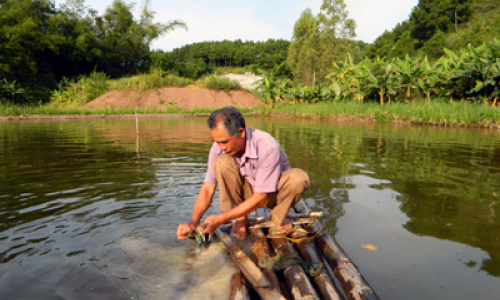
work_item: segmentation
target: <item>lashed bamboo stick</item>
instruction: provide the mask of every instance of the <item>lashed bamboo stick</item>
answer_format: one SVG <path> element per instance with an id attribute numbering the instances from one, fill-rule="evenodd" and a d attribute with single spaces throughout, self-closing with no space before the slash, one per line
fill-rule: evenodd
<path id="1" fill-rule="evenodd" d="M 313 278 L 318 288 L 321 295 L 324 300 L 342 300 L 344 299 L 336 287 L 334 281 L 330 276 L 325 268 L 323 268 L 318 275 Z M 305 261 L 309 263 L 314 262 L 323 262 L 323 257 L 319 250 L 313 242 L 309 242 L 305 243 L 296 243 L 295 245 L 299 251 L 301 256 Z M 291 235 L 294 238 L 300 238 L 300 233 L 295 233 Z M 303 228 L 300 226 L 295 226 L 295 228 Z"/>
<path id="2" fill-rule="evenodd" d="M 267 241 L 266 237 L 264 233 L 261 229 L 254 228 L 250 230 L 251 237 L 255 240 L 255 244 L 253 248 L 253 252 L 258 260 L 270 259 L 271 255 L 271 250 Z M 279 280 L 275 272 L 271 270 L 266 269 L 262 269 L 262 271 L 277 290 L 280 291 L 280 287 Z"/>
<path id="3" fill-rule="evenodd" d="M 362 276 L 357 268 L 336 244 L 330 234 L 327 233 L 316 239 L 316 243 L 329 263 L 341 285 L 347 297 L 351 300 L 379 300 L 378 296 L 377 296 Z M 324 226 L 318 221 L 314 222 L 316 223 L 305 226 L 312 231 L 318 235 L 324 231 Z M 303 200 L 300 200 L 295 206 L 296 210 L 302 213 L 312 212 L 311 210 Z"/>
<path id="4" fill-rule="evenodd" d="M 319 297 L 316 292 L 304 270 L 300 265 L 292 265 L 287 267 L 283 272 L 287 286 L 290 290 L 292 295 L 295 300 L 300 300 L 304 299 L 311 300 L 319 300 Z M 271 238 L 271 243 L 274 247 L 274 251 L 276 255 L 280 255 L 282 256 L 288 253 L 296 254 L 296 252 L 292 245 L 284 238 Z M 271 228 L 270 231 L 271 234 L 276 234 L 280 232 L 275 229 Z"/>
<path id="5" fill-rule="evenodd" d="M 229 251 L 238 267 L 248 280 L 262 299 L 267 300 L 286 300 L 273 286 L 257 265 L 243 252 L 237 244 L 233 242 L 229 236 L 224 232 L 222 226 L 215 231 L 218 237 Z"/>
<path id="6" fill-rule="evenodd" d="M 302 213 L 298 213 L 291 211 L 289 211 L 286 216 L 289 219 L 295 220 L 306 219 L 310 219 L 319 218 L 323 216 L 323 212 L 316 212 Z M 268 213 L 264 216 L 260 216 L 260 217 L 252 215 L 248 215 L 249 223 L 256 224 L 254 223 L 259 223 L 271 220 L 270 215 L 270 213 Z"/>

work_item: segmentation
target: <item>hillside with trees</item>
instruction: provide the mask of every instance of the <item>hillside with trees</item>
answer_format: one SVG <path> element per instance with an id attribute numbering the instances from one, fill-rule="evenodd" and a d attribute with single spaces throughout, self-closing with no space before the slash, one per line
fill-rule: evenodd
<path id="1" fill-rule="evenodd" d="M 176 49 L 170 52 L 156 51 L 151 54 L 154 67 L 162 69 L 179 76 L 194 79 L 199 78 L 203 75 L 213 73 L 216 69 L 227 68 L 238 68 L 249 71 L 255 72 L 259 69 L 268 70 L 272 70 L 275 66 L 280 64 L 286 60 L 290 42 L 285 40 L 280 40 L 270 39 L 264 42 L 256 42 L 250 41 L 242 42 L 241 40 L 231 41 L 227 40 L 221 41 L 213 41 L 190 44 Z"/>
<path id="2" fill-rule="evenodd" d="M 410 14 L 409 19 L 397 25 L 393 30 L 385 32 L 366 48 L 365 55 L 371 58 L 378 56 L 389 58 L 404 58 L 407 54 L 411 56 L 426 56 L 433 61 L 445 55 L 444 48 L 456 51 L 466 47 L 470 44 L 475 47 L 488 43 L 499 37 L 500 27 L 500 6 L 497 0 L 449 0 L 443 1 L 421 0 Z"/>

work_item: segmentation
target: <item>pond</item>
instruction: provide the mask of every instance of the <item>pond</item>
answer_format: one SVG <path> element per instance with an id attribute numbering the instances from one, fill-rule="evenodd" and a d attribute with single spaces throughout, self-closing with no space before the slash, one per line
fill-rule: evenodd
<path id="1" fill-rule="evenodd" d="M 207 155 L 212 142 L 203 118 L 140 118 L 138 129 L 134 119 L 105 119 L 8 122 L 0 123 L 0 299 L 145 299 L 228 299 L 229 280 L 234 270 L 233 263 L 220 244 L 213 244 L 207 251 L 199 252 L 194 242 L 176 240 L 175 231 L 178 224 L 189 220 L 193 204 L 206 170 Z M 277 138 L 288 155 L 291 165 L 305 170 L 311 178 L 311 187 L 303 197 L 313 210 L 326 212 L 322 221 L 382 300 L 413 299 L 498 299 L 500 289 L 500 131 L 494 130 L 332 122 L 315 120 L 249 117 L 246 125 L 268 131 Z M 218 194 L 207 215 L 218 213 Z"/>

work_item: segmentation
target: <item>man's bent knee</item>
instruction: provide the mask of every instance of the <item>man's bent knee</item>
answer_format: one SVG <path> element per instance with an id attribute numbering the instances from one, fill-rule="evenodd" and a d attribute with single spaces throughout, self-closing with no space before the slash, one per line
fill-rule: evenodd
<path id="1" fill-rule="evenodd" d="M 297 168 L 293 168 L 288 170 L 282 174 L 283 179 L 287 181 L 289 186 L 296 190 L 297 192 L 302 193 L 307 189 L 310 187 L 310 180 L 308 174 L 301 169 Z"/>

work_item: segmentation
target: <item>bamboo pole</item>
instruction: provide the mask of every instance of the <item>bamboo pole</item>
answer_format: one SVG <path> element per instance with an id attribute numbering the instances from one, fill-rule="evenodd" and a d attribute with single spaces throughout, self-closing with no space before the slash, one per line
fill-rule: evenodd
<path id="1" fill-rule="evenodd" d="M 273 221 L 264 219 L 262 218 L 258 218 L 260 219 L 250 219 L 249 222 L 250 225 L 248 227 L 249 229 L 270 228 L 276 228 L 275 224 Z M 310 224 L 315 222 L 315 218 L 301 218 L 294 220 L 291 225 L 301 225 Z"/>
<path id="2" fill-rule="evenodd" d="M 334 281 L 330 276 L 324 267 L 319 274 L 313 278 L 319 290 L 321 295 L 324 300 L 343 300 L 344 298 L 337 289 L 335 285 Z M 299 251 L 303 260 L 309 263 L 312 262 L 323 262 L 323 257 L 318 248 L 311 242 L 306 243 L 296 243 L 295 245 Z M 296 233 L 292 234 L 292 238 L 300 238 L 300 234 Z M 296 228 L 303 228 L 300 226 L 293 226 Z"/>
<path id="3" fill-rule="evenodd" d="M 293 265 L 286 268 L 283 272 L 285 279 L 286 284 L 295 300 L 319 300 L 319 296 L 317 294 L 303 268 L 299 265 Z M 274 251 L 276 255 L 283 255 L 289 253 L 296 254 L 295 250 L 291 244 L 287 240 L 283 238 L 271 238 L 271 243 L 274 247 Z M 280 233 L 278 230 L 271 228 L 270 231 L 271 234 L 276 234 Z"/>
<path id="4" fill-rule="evenodd" d="M 229 299 L 232 300 L 251 300 L 251 297 L 250 292 L 242 275 L 241 271 L 238 270 L 231 278 L 230 283 L 231 288 L 230 291 L 230 295 Z"/>
<path id="5" fill-rule="evenodd" d="M 296 221 L 310 220 L 312 223 L 314 218 L 319 218 L 323 216 L 323 212 L 298 213 L 296 213 L 289 211 L 286 216 L 286 218 Z M 271 220 L 270 213 L 265 214 L 267 215 L 261 217 L 257 217 L 252 215 L 248 216 L 249 223 L 256 224 L 254 223 L 259 223 L 269 221 Z"/>
<path id="6" fill-rule="evenodd" d="M 271 250 L 264 233 L 261 229 L 254 228 L 256 229 L 250 229 L 250 233 L 252 238 L 256 240 L 255 245 L 253 249 L 253 252 L 258 260 L 267 259 L 271 258 Z M 277 290 L 280 292 L 280 285 L 279 280 L 275 272 L 271 270 L 266 269 L 262 269 L 262 271 Z"/>
<path id="7" fill-rule="evenodd" d="M 379 299 L 374 292 L 362 276 L 357 268 L 345 254 L 339 248 L 334 241 L 331 235 L 327 233 L 316 239 L 316 243 L 329 263 L 341 285 L 347 297 L 351 300 L 379 300 Z M 324 232 L 324 228 L 318 220 L 313 224 L 305 226 L 317 234 Z M 301 200 L 295 205 L 295 209 L 302 213 L 310 212 L 311 210 L 303 200 Z"/>
<path id="8" fill-rule="evenodd" d="M 215 231 L 218 237 L 229 251 L 238 267 L 253 287 L 263 300 L 286 300 L 273 286 L 257 265 L 243 252 L 237 244 L 233 242 L 229 236 L 222 230 L 221 226 Z"/>
<path id="9" fill-rule="evenodd" d="M 137 110 L 137 106 L 135 109 L 135 115 L 136 133 L 136 149 L 137 157 L 140 158 L 140 133 L 139 122 Z"/>

